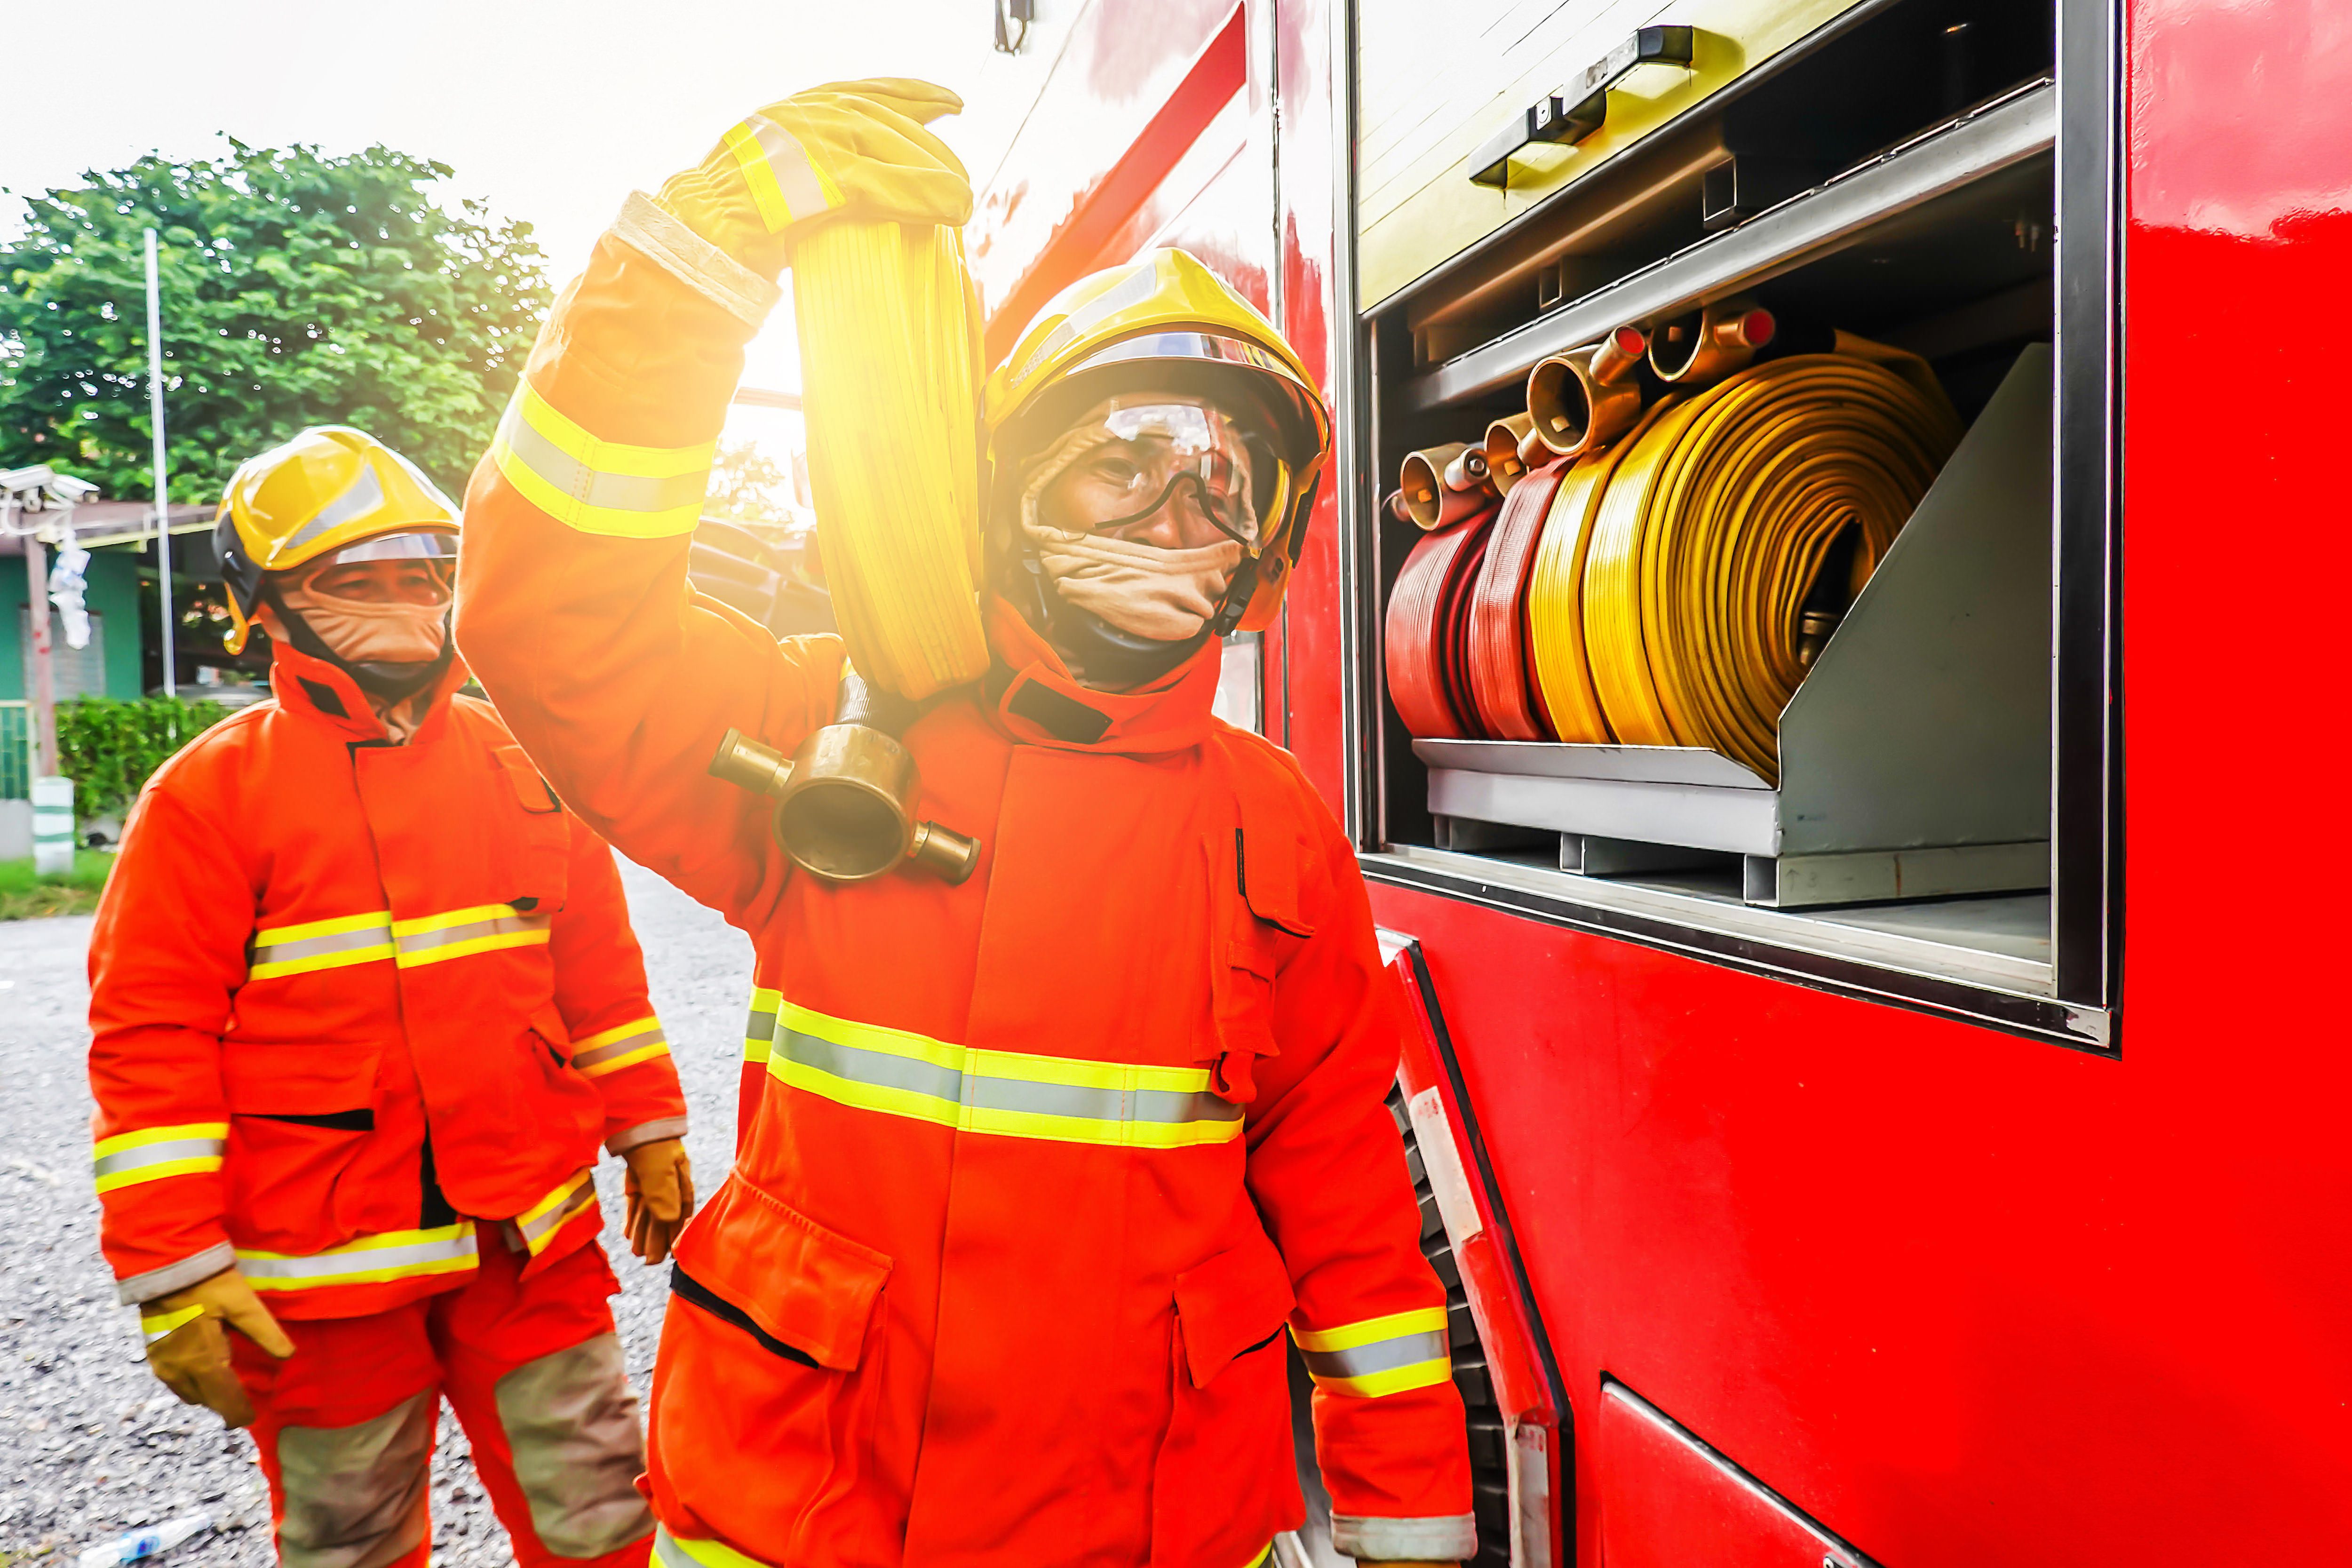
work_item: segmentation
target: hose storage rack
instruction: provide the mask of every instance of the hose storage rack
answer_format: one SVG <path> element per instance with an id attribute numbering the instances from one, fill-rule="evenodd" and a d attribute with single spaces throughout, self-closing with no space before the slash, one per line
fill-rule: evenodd
<path id="1" fill-rule="evenodd" d="M 2079 729 L 2113 601 L 2081 589 L 2112 558 L 2110 499 L 2094 477 L 2113 448 L 2100 361 L 2115 287 L 2103 246 L 2112 143 L 2093 136 L 2063 176 L 2059 127 L 2099 119 L 2113 82 L 2086 68 L 2062 95 L 2060 63 L 2103 61 L 2098 29 L 2062 40 L 2049 6 L 2008 0 L 1869 0 L 1633 144 L 1620 143 L 1501 227 L 1366 303 L 1339 374 L 1367 416 L 1350 433 L 1361 483 L 1343 564 L 1361 631 L 1353 800 L 1368 876 L 1742 962 L 1828 976 L 1873 996 L 1971 996 L 1951 1009 L 2068 1039 L 2104 1040 L 2105 1016 L 2028 998 L 2104 1000 L 2102 846 L 2060 830 L 2071 815 L 2095 825 L 2112 752 Z M 1709 455 L 1662 454 L 1676 415 L 1804 356 L 1925 384 L 1958 421 L 1924 446 L 1926 475 L 1899 486 L 1889 527 L 1854 521 L 1833 549 L 1812 521 L 1689 572 L 1689 542 L 1771 488 L 1769 452 L 1712 468 L 1734 499 L 1690 498 Z M 1565 569 L 1559 516 L 1589 495 L 1595 539 L 1617 513 L 1610 583 Z M 1626 557 L 1619 479 L 1585 466 L 1615 456 L 1647 490 L 1644 542 Z M 1663 704 L 1630 724 L 1624 673 L 1646 658 Z M 1790 418 L 1830 420 L 1843 395 L 1832 384 Z M 1556 699 L 1567 670 L 1590 675 L 1591 707 Z M 2072 919 L 2080 966 L 2065 978 L 2058 931 Z M 2059 252 L 2062 206 L 2088 242 Z"/>

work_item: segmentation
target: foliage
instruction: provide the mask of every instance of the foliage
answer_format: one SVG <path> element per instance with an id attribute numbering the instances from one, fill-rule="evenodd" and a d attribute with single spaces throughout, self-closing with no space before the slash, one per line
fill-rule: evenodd
<path id="1" fill-rule="evenodd" d="M 434 204 L 426 189 L 451 169 L 379 146 L 348 157 L 323 157 L 315 148 L 254 149 L 229 139 L 227 156 L 178 163 L 157 156 L 32 197 L 26 232 L 0 252 L 0 467 L 50 461 L 96 481 L 109 497 L 151 494 L 143 229 L 158 230 L 172 493 L 178 501 L 215 500 L 237 462 L 311 424 L 347 423 L 368 429 L 420 464 L 454 495 L 488 442 L 551 296 L 530 224 L 497 220 L 470 200 L 454 214 Z"/>
<path id="2" fill-rule="evenodd" d="M 32 859 L 0 861 L 0 921 L 87 913 L 94 910 L 116 859 L 112 854 L 78 850 L 70 871 L 61 876 L 36 877 Z"/>
<path id="3" fill-rule="evenodd" d="M 719 449 L 708 489 L 704 515 L 727 521 L 787 525 L 793 522 L 793 488 L 789 475 L 750 441 L 723 443 Z"/>
<path id="4" fill-rule="evenodd" d="M 157 696 L 138 699 L 81 698 L 57 706 L 58 747 L 66 771 L 76 782 L 75 814 L 84 820 L 126 807 L 153 772 L 194 738 L 228 715 L 225 706 L 207 700 L 183 700 Z"/>

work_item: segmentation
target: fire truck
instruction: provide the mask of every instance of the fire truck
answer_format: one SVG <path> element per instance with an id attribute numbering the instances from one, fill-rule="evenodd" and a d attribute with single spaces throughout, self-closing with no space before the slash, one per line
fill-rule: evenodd
<path id="1" fill-rule="evenodd" d="M 992 358 L 1066 281 L 1154 245 L 1189 248 L 1247 293 L 1322 374 L 1339 448 L 1278 626 L 1228 645 L 1225 710 L 1291 749 L 1352 835 L 1411 1022 L 1392 1105 L 1424 1205 L 1424 1247 L 1450 1291 L 1484 1563 L 1830 1567 L 2352 1562 L 2352 1152 L 2325 879 L 2345 794 L 2325 745 L 2344 626 L 2343 407 L 2322 323 L 2352 271 L 2352 27 L 2314 0 L 999 0 L 1006 77 L 1032 101 L 969 230 Z M 1523 410 L 1530 372 L 1630 328 L 1651 341 L 1717 330 L 1732 309 L 1860 337 L 1927 362 L 1965 434 L 1862 592 L 1831 607 L 1764 767 L 1702 748 L 1409 733 L 1391 696 L 1391 591 L 1426 535 L 1389 502 L 1409 453 L 1454 452 Z M 1279 1551 L 1289 1568 L 1334 1561 L 1314 1519 Z"/>

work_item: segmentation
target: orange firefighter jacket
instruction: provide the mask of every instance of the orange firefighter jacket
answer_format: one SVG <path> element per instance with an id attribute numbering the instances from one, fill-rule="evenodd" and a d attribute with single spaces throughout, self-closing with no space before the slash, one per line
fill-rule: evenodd
<path id="1" fill-rule="evenodd" d="M 145 1301 L 236 1263 L 278 1315 L 298 1319 L 369 1314 L 465 1282 L 483 1245 L 528 1250 L 527 1276 L 584 1243 L 601 1226 L 590 1170 L 600 1142 L 615 1151 L 685 1131 L 685 1102 L 647 990 L 610 849 L 551 793 L 487 702 L 448 694 L 466 676 L 454 663 L 429 717 L 406 744 L 394 745 L 347 674 L 282 645 L 271 672 L 276 697 L 217 724 L 158 771 L 139 797 L 96 921 L 90 952 L 95 1159 L 103 1247 L 125 1301 Z"/>
<path id="2" fill-rule="evenodd" d="M 908 870 L 844 887 L 797 873 L 771 839 L 764 803 L 704 771 L 729 726 L 786 752 L 833 715 L 843 652 L 829 637 L 783 641 L 686 587 L 689 530 L 753 317 L 688 265 L 609 234 L 551 317 L 467 502 L 459 642 L 525 746 L 572 806 L 612 840 L 749 932 L 772 1026 L 735 1170 L 681 1238 L 654 1388 L 649 1458 L 658 1556 L 672 1568 L 1024 1563 L 1244 1568 L 1299 1518 L 1284 1329 L 1314 1373 L 1318 1447 L 1343 1549 L 1377 1559 L 1469 1556 L 1473 1542 L 1464 1410 L 1451 1380 L 1444 1291 L 1418 1249 L 1419 1216 L 1384 1095 L 1395 1071 L 1401 1020 L 1349 845 L 1284 752 L 1211 717 L 1220 653 L 1213 643 L 1151 690 L 1118 696 L 1084 689 L 1009 607 L 991 606 L 992 677 L 933 703 L 904 736 L 921 770 L 923 815 L 982 840 L 977 871 L 959 888 Z"/>

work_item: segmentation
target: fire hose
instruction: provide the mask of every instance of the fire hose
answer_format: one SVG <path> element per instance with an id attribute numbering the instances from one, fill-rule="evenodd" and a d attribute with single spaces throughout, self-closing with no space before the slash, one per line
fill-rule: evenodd
<path id="1" fill-rule="evenodd" d="M 957 230 L 922 226 L 837 222 L 819 226 L 798 242 L 793 258 L 812 491 L 835 614 L 856 668 L 877 686 L 914 701 L 981 677 L 989 661 L 975 590 L 981 569 L 978 427 L 979 362 L 977 315 Z"/>
<path id="2" fill-rule="evenodd" d="M 1484 448 L 1438 447 L 1408 458 L 1402 500 L 1415 521 L 1439 527 L 1410 553 L 1386 617 L 1391 689 L 1406 728 L 1414 734 L 1716 749 L 1777 782 L 1779 717 L 1807 668 L 1958 441 L 1960 424 L 1924 360 L 1843 332 L 1817 334 L 1822 352 L 1754 361 L 1777 331 L 1770 314 L 1744 300 L 1728 300 L 1668 324 L 1646 344 L 1640 328 L 1620 328 L 1597 348 L 1545 361 L 1529 376 L 1529 421 L 1490 424 Z M 1527 430 L 1559 458 L 1516 473 L 1501 458 L 1510 437 Z M 1505 494 L 1500 515 L 1454 521 Z M 1474 583 L 1467 616 L 1454 608 L 1465 574 Z"/>

